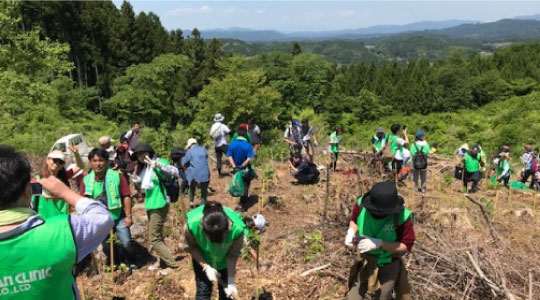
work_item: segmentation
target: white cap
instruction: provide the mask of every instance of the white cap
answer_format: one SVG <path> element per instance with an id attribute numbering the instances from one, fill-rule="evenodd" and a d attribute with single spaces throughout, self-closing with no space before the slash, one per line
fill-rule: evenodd
<path id="1" fill-rule="evenodd" d="M 65 156 L 63 152 L 59 150 L 55 150 L 51 152 L 47 155 L 47 158 L 55 159 L 59 159 L 65 162 L 66 160 Z"/>
<path id="2" fill-rule="evenodd" d="M 190 138 L 189 140 L 188 138 L 187 144 L 185 148 L 186 150 L 190 148 L 193 145 L 198 143 L 196 139 L 194 138 Z"/>
<path id="3" fill-rule="evenodd" d="M 259 214 L 254 214 L 252 218 L 256 227 L 260 230 L 262 230 L 265 225 L 266 221 L 263 215 Z"/>
<path id="4" fill-rule="evenodd" d="M 111 137 L 107 136 L 104 136 L 100 137 L 98 141 L 100 145 L 104 145 L 111 142 L 115 142 L 114 141 Z"/>

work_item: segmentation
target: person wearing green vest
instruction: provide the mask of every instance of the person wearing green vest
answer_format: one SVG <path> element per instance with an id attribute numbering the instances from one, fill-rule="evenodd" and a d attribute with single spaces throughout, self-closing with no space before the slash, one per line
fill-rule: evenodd
<path id="1" fill-rule="evenodd" d="M 329 138 L 330 150 L 330 151 L 332 155 L 332 160 L 331 165 L 333 169 L 334 173 L 337 169 L 337 164 L 339 153 L 339 144 L 340 140 L 339 135 L 343 133 L 342 132 L 341 128 L 337 125 L 335 129 L 331 134 Z"/>
<path id="2" fill-rule="evenodd" d="M 31 187 L 30 180 L 31 167 L 29 161 L 23 154 L 8 146 L 0 145 L 0 217 L 0 266 L 1 300 L 35 299 L 42 300 L 48 299 L 69 300 L 78 299 L 74 270 L 75 264 L 79 262 L 98 246 L 113 226 L 113 220 L 104 206 L 96 201 L 79 196 L 54 175 L 37 180 Z M 75 207 L 77 214 L 52 216 L 46 219 L 29 208 L 32 193 L 39 193 L 40 187 L 47 190 L 54 199 L 59 199 Z"/>
<path id="3" fill-rule="evenodd" d="M 250 133 L 251 132 L 247 132 L 247 133 L 245 137 L 248 143 L 252 144 L 252 137 Z M 239 136 L 238 135 L 235 131 L 231 139 L 231 143 L 237 140 Z M 246 124 L 242 124 L 238 127 L 245 128 L 246 130 L 247 131 L 248 129 L 248 125 Z"/>
<path id="4" fill-rule="evenodd" d="M 403 152 L 404 147 L 408 145 L 409 141 L 407 133 L 407 127 L 403 125 L 402 136 L 401 138 L 398 133 L 401 129 L 401 124 L 393 124 L 391 127 L 391 134 L 388 138 L 388 144 L 390 147 L 391 152 L 394 156 L 392 163 L 392 168 L 396 174 L 400 174 L 400 172 L 403 166 L 403 162 L 404 156 L 403 158 L 404 150 Z M 398 180 L 399 183 L 402 183 L 402 180 Z"/>
<path id="5" fill-rule="evenodd" d="M 65 184 L 69 186 L 69 180 L 84 167 L 83 163 L 76 146 L 71 145 L 70 149 L 74 155 L 77 165 L 67 171 L 65 167 L 66 163 L 65 154 L 59 150 L 54 150 L 49 153 L 43 163 L 41 173 L 36 175 L 32 181 L 36 181 L 41 178 L 45 178 L 50 176 L 54 176 L 60 179 Z M 58 215 L 67 215 L 69 212 L 69 206 L 66 202 L 59 199 L 54 199 L 49 196 L 46 191 L 41 195 L 36 195 L 32 196 L 31 204 L 31 208 L 37 212 L 45 219 Z"/>
<path id="6" fill-rule="evenodd" d="M 484 165 L 480 152 L 480 148 L 475 144 L 469 151 L 464 153 L 462 161 L 464 165 L 464 173 L 465 171 L 463 182 L 464 188 L 466 192 L 476 193 L 478 184 L 481 179 L 481 169 Z M 472 185 L 471 190 L 468 190 L 468 183 L 472 181 Z"/>
<path id="7" fill-rule="evenodd" d="M 114 257 L 118 265 L 125 261 L 131 268 L 135 268 L 135 255 L 136 253 L 133 247 L 131 235 L 129 227 L 133 224 L 131 211 L 132 207 L 131 202 L 131 194 L 129 186 L 125 177 L 121 175 L 119 171 L 113 170 L 109 167 L 109 152 L 101 148 L 94 148 L 88 155 L 88 159 L 90 163 L 91 171 L 84 177 L 80 189 L 80 194 L 87 197 L 101 202 L 107 207 L 115 223 L 114 230 L 120 242 L 122 251 L 115 251 Z M 110 248 L 108 238 L 107 237 L 102 244 L 103 251 L 110 258 Z"/>
<path id="8" fill-rule="evenodd" d="M 374 135 L 371 140 L 372 149 L 375 154 L 381 155 L 386 145 L 388 138 L 383 127 L 379 127 Z"/>
<path id="9" fill-rule="evenodd" d="M 427 164 L 427 158 L 430 152 L 430 146 L 425 139 L 425 134 L 422 130 L 415 133 L 415 142 L 411 144 L 410 151 L 412 159 L 413 172 L 414 186 L 414 190 L 425 194 L 426 190 Z M 419 188 L 418 182 L 420 177 L 421 187 Z"/>
<path id="10" fill-rule="evenodd" d="M 241 216 L 229 208 L 223 206 L 219 203 L 210 201 L 187 213 L 183 236 L 184 240 L 184 249 L 191 254 L 196 283 L 196 300 L 211 300 L 212 287 L 214 283 L 218 284 L 219 300 L 238 299 L 238 292 L 235 283 L 235 273 L 237 260 L 242 250 L 246 228 Z"/>
<path id="11" fill-rule="evenodd" d="M 377 299 L 383 300 L 392 299 L 392 292 L 396 293 L 398 299 L 404 299 L 410 292 L 405 265 L 401 256 L 412 249 L 415 239 L 412 212 L 404 207 L 404 200 L 397 192 L 396 184 L 392 182 L 381 182 L 375 184 L 369 192 L 355 202 L 352 211 L 349 226 L 345 240 L 345 246 L 358 249 L 359 254 L 353 265 L 349 278 L 349 291 L 346 299 L 353 300 L 366 299 L 366 294 Z"/>
<path id="12" fill-rule="evenodd" d="M 512 171 L 510 162 L 508 161 L 509 157 L 509 153 L 507 152 L 501 152 L 500 154 L 499 152 L 499 157 L 496 169 L 496 181 L 503 183 L 506 188 L 508 188 L 508 185 Z"/>
<path id="13" fill-rule="evenodd" d="M 140 184 L 140 189 L 144 196 L 144 206 L 146 210 L 148 218 L 148 240 L 160 258 L 160 262 L 150 269 L 156 269 L 158 266 L 164 268 L 178 268 L 177 264 L 171 252 L 164 242 L 163 229 L 169 209 L 170 200 L 167 194 L 165 185 L 166 175 L 170 176 L 179 177 L 178 169 L 167 160 L 162 158 L 156 157 L 153 148 L 148 144 L 140 141 L 133 151 L 132 159 L 138 161 L 132 179 L 135 184 Z M 146 172 L 153 172 L 149 177 L 149 182 L 146 182 L 147 186 L 145 186 L 145 178 Z"/>

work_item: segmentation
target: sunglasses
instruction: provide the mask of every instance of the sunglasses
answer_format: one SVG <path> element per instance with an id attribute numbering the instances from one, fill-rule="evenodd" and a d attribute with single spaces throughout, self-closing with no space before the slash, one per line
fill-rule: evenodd
<path id="1" fill-rule="evenodd" d="M 54 158 L 52 159 L 54 163 L 58 165 L 62 165 L 66 163 L 62 160 L 60 159 Z"/>

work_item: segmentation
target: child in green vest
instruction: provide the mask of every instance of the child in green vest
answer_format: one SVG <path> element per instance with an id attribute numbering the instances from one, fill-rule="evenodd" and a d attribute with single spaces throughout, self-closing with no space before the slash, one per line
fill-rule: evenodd
<path id="1" fill-rule="evenodd" d="M 500 154 L 499 152 L 499 159 L 496 170 L 496 180 L 501 183 L 503 183 L 506 188 L 508 188 L 508 185 L 511 174 L 511 165 L 509 161 L 508 162 L 509 157 L 509 153 L 505 152 L 501 152 Z"/>
<path id="2" fill-rule="evenodd" d="M 238 292 L 234 281 L 237 260 L 241 252 L 243 246 L 246 227 L 241 216 L 229 208 L 223 206 L 219 203 L 210 201 L 187 213 L 184 230 L 184 249 L 191 254 L 196 283 L 196 300 L 211 300 L 212 284 L 218 284 L 219 300 L 238 299 Z"/>
<path id="3" fill-rule="evenodd" d="M 395 182 L 382 182 L 374 185 L 370 191 L 356 201 L 353 207 L 348 231 L 345 240 L 345 245 L 352 248 L 357 248 L 360 253 L 352 267 L 349 279 L 349 291 L 347 296 L 348 300 L 366 299 L 367 295 L 372 296 L 378 295 L 377 299 L 392 299 L 392 292 L 396 293 L 398 299 L 406 299 L 410 290 L 404 264 L 400 256 L 412 249 L 415 239 L 412 217 L 412 212 L 404 207 L 404 199 L 398 195 Z"/>
<path id="4" fill-rule="evenodd" d="M 329 140 L 330 147 L 330 151 L 332 155 L 332 160 L 331 165 L 333 169 L 334 173 L 337 169 L 337 164 L 339 153 L 339 144 L 340 140 L 339 135 L 343 133 L 341 129 L 338 125 L 333 132 L 331 134 Z"/>

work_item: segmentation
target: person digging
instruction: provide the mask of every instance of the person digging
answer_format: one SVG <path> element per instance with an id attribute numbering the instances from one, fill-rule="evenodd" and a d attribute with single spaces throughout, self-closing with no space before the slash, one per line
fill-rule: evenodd
<path id="1" fill-rule="evenodd" d="M 408 275 L 402 255 L 411 250 L 415 240 L 412 212 L 404 207 L 404 199 L 398 195 L 395 183 L 391 182 L 381 182 L 374 185 L 370 191 L 358 199 L 353 206 L 350 223 L 345 240 L 345 246 L 358 250 L 354 263 L 350 270 L 347 299 L 352 300 L 370 299 L 385 300 L 393 299 L 391 294 L 395 292 L 397 296 L 395 299 L 410 299 L 410 287 L 408 281 Z"/>
<path id="2" fill-rule="evenodd" d="M 186 223 L 183 234 L 184 244 L 184 250 L 191 254 L 196 284 L 196 300 L 211 300 L 212 284 L 218 284 L 219 300 L 229 300 L 233 298 L 238 299 L 238 292 L 234 280 L 237 261 L 243 246 L 246 227 L 241 216 L 229 208 L 223 207 L 220 203 L 209 201 L 204 205 L 197 207 L 186 214 Z"/>

